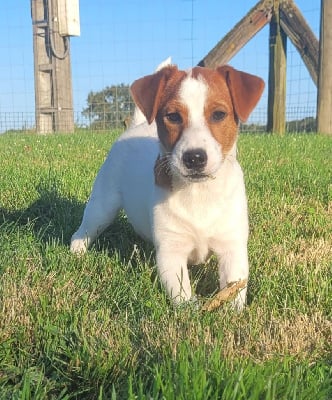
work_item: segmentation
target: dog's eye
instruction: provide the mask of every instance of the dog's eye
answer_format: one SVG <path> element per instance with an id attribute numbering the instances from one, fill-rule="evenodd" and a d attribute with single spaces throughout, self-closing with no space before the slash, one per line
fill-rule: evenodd
<path id="1" fill-rule="evenodd" d="M 214 111 L 211 116 L 211 121 L 214 122 L 218 122 L 224 120 L 227 115 L 227 113 L 223 111 L 217 110 L 218 111 Z"/>
<path id="2" fill-rule="evenodd" d="M 166 114 L 166 117 L 169 122 L 176 124 L 181 124 L 183 120 L 182 119 L 181 115 L 177 112 L 174 112 Z"/>

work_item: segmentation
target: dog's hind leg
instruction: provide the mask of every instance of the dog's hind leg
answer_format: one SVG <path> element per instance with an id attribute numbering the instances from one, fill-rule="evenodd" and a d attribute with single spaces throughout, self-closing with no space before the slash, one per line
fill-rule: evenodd
<path id="1" fill-rule="evenodd" d="M 111 224 L 118 212 L 120 207 L 120 202 L 115 194 L 112 199 L 105 198 L 103 199 L 92 197 L 87 204 L 84 213 L 81 225 L 77 231 L 72 235 L 70 250 L 75 253 L 84 253 L 87 249 L 102 232 Z"/>
<path id="2" fill-rule="evenodd" d="M 73 234 L 70 247 L 72 252 L 77 253 L 84 253 L 93 242 L 113 221 L 121 207 L 121 196 L 119 192 L 109 181 L 110 177 L 100 172 L 97 177 L 89 200 L 86 206 L 81 224 L 78 230 Z"/>

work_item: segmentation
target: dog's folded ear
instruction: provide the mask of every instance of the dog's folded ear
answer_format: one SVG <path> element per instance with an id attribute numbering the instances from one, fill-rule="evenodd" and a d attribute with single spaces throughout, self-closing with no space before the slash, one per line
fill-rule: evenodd
<path id="1" fill-rule="evenodd" d="M 143 113 L 147 120 L 150 125 L 155 118 L 159 108 L 161 98 L 164 93 L 165 88 L 167 83 L 172 76 L 179 72 L 176 66 L 171 65 L 163 68 L 151 75 L 146 76 L 135 81 L 133 83 L 131 86 L 131 92 L 133 99 L 135 103 L 140 109 Z"/>
<path id="2" fill-rule="evenodd" d="M 265 86 L 264 81 L 259 77 L 237 70 L 232 67 L 226 65 L 217 68 L 217 70 L 225 79 L 231 94 L 234 109 L 237 116 L 241 122 L 245 122 L 258 102 L 261 96 Z"/>

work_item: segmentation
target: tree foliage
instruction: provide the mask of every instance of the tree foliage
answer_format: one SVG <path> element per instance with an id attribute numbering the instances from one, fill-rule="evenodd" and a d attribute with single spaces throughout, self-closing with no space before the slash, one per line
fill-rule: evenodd
<path id="1" fill-rule="evenodd" d="M 130 95 L 129 86 L 122 83 L 123 84 L 108 86 L 100 91 L 95 92 L 91 91 L 88 95 L 87 100 L 87 107 L 82 112 L 83 116 L 89 119 L 90 123 L 90 128 L 97 129 L 109 129 L 123 126 L 124 121 L 133 113 L 134 105 Z"/>
<path id="2" fill-rule="evenodd" d="M 287 122 L 286 123 L 286 128 L 288 132 L 315 132 L 317 129 L 317 123 L 316 118 L 312 117 L 307 117 L 300 120 L 295 120 Z"/>

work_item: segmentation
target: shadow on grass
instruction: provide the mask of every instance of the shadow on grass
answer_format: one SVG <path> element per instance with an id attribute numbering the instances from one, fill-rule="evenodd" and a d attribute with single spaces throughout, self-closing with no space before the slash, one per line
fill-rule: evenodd
<path id="1" fill-rule="evenodd" d="M 55 182 L 46 183 L 48 182 L 41 181 L 37 186 L 37 190 L 39 194 L 39 198 L 25 209 L 14 211 L 10 211 L 0 207 L 0 225 L 5 224 L 14 224 L 18 226 L 22 226 L 30 225 L 35 233 L 36 237 L 40 238 L 44 241 L 54 240 L 61 243 L 69 241 L 73 228 L 74 221 L 78 219 L 78 215 L 83 212 L 84 205 L 75 199 L 67 199 L 62 197 L 57 188 Z"/>
<path id="2" fill-rule="evenodd" d="M 0 225 L 6 225 L 22 227 L 29 226 L 38 240 L 44 243 L 57 243 L 69 246 L 71 237 L 80 224 L 83 214 L 85 204 L 74 198 L 64 198 L 61 192 L 61 183 L 52 180 L 40 182 L 37 187 L 39 198 L 27 208 L 13 212 L 0 207 Z M 125 262 L 131 261 L 133 268 L 143 260 L 148 260 L 155 264 L 153 245 L 140 238 L 135 232 L 127 220 L 126 216 L 121 212 L 111 225 L 96 241 L 92 247 L 99 251 L 106 251 L 110 256 L 116 251 Z M 206 265 L 194 266 L 189 269 L 191 280 L 196 288 L 196 293 L 203 296 L 210 295 L 218 290 L 218 275 L 216 261 L 212 259 Z M 153 274 L 155 278 L 156 270 Z"/>
<path id="3" fill-rule="evenodd" d="M 63 244 L 69 246 L 71 237 L 80 224 L 84 212 L 85 204 L 74 198 L 64 198 L 61 192 L 61 183 L 53 179 L 40 181 L 36 189 L 39 195 L 38 199 L 25 209 L 13 211 L 0 207 L 0 225 L 15 225 L 19 227 L 23 227 L 27 226 L 31 227 L 35 236 L 44 243 L 53 242 Z M 93 246 L 99 251 L 104 250 L 111 253 L 115 250 L 119 252 L 124 259 L 130 259 L 135 245 L 150 255 L 153 247 L 142 240 L 134 231 L 124 215 L 120 214 L 109 228 L 101 235 Z"/>

